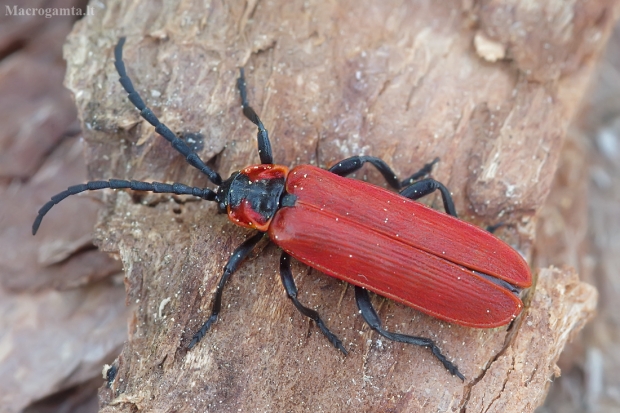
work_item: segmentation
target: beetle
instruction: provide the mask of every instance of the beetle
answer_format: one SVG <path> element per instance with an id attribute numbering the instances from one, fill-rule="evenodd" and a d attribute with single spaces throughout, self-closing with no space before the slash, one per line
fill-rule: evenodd
<path id="1" fill-rule="evenodd" d="M 301 314 L 313 320 L 328 340 L 343 353 L 348 354 L 340 339 L 330 331 L 317 312 L 300 303 L 291 268 L 291 257 L 326 274 L 354 285 L 356 303 L 365 322 L 379 334 L 393 341 L 427 347 L 450 373 L 464 379 L 457 366 L 447 359 L 432 340 L 385 330 L 368 296 L 371 291 L 447 322 L 475 328 L 492 328 L 509 324 L 524 309 L 519 293 L 532 285 L 530 268 L 519 253 L 489 232 L 458 219 L 450 192 L 443 184 L 427 176 L 438 158 L 406 179 L 399 180 L 393 170 L 381 159 L 370 156 L 352 156 L 325 170 L 309 165 L 300 165 L 291 169 L 274 163 L 268 132 L 248 101 L 243 67 L 237 82 L 244 116 L 257 126 L 258 153 L 261 163 L 235 172 L 226 180 L 204 163 L 193 149 L 159 120 L 139 96 L 126 72 L 122 54 L 124 36 L 115 47 L 115 66 L 129 99 L 145 120 L 183 156 L 189 164 L 204 173 L 218 189 L 192 187 L 177 183 L 171 184 L 123 180 L 93 181 L 73 186 L 51 198 L 39 211 L 32 228 L 34 236 L 46 213 L 56 204 L 71 195 L 86 191 L 108 188 L 194 196 L 217 203 L 218 212 L 225 213 L 233 223 L 254 230 L 254 234 L 236 248 L 225 266 L 215 291 L 210 316 L 193 336 L 186 348 L 191 349 L 202 339 L 219 316 L 224 288 L 229 278 L 265 235 L 282 250 L 280 265 L 281 280 L 287 295 Z M 375 167 L 396 192 L 346 177 L 367 163 Z M 416 200 L 437 190 L 441 193 L 445 214 L 427 207 Z"/>

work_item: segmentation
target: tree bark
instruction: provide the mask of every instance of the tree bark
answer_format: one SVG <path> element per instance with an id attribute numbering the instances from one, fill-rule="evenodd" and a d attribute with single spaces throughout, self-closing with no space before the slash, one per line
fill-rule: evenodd
<path id="1" fill-rule="evenodd" d="M 66 84 L 74 92 L 88 147 L 87 158 L 92 179 L 120 178 L 208 186 L 208 180 L 191 167 L 137 114 L 121 88 L 113 63 L 113 48 L 120 36 L 127 36 L 124 56 L 130 77 L 149 106 L 176 133 L 199 133 L 199 154 L 223 175 L 258 162 L 254 126 L 242 116 L 235 84 L 239 67 L 245 67 L 250 99 L 270 133 L 276 162 L 287 165 L 311 163 L 325 168 L 350 155 L 377 155 L 403 177 L 438 156 L 441 160 L 432 175 L 451 189 L 461 218 L 482 226 L 505 223 L 498 235 L 529 257 L 537 213 L 548 194 L 565 133 L 619 10 L 617 1 L 539 2 L 535 4 L 515 1 L 457 2 L 344 2 L 298 1 L 194 3 L 166 1 L 111 2 L 77 24 L 64 51 L 69 65 Z M 197 347 L 187 353 L 183 348 L 209 314 L 213 291 L 231 251 L 250 234 L 216 213 L 215 205 L 184 197 L 122 192 L 108 194 L 107 210 L 96 230 L 100 248 L 122 257 L 129 303 L 136 303 L 127 344 L 115 362 L 116 376 L 99 391 L 103 411 L 459 411 L 533 411 L 544 399 L 549 381 L 558 371 L 555 363 L 567 339 L 593 314 L 597 294 L 569 269 L 541 269 L 528 297 L 526 311 L 511 327 L 483 331 L 451 325 L 379 297 L 373 299 L 389 329 L 433 338 L 467 378 L 464 384 L 448 374 L 426 349 L 383 341 L 358 316 L 350 287 L 298 263 L 293 268 L 302 302 L 320 312 L 351 353 L 344 358 L 287 300 L 278 276 L 278 250 L 270 244 L 249 259 L 227 284 L 221 318 Z M 357 176 L 383 186 L 380 175 L 366 168 Z M 439 199 L 431 197 L 429 204 L 441 206 Z"/>

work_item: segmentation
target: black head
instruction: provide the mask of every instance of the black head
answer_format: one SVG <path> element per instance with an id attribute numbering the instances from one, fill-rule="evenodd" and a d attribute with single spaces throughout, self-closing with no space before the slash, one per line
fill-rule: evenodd
<path id="1" fill-rule="evenodd" d="M 218 213 L 227 213 L 227 207 L 230 203 L 229 199 L 229 195 L 231 191 L 231 187 L 236 178 L 237 178 L 241 172 L 237 171 L 232 173 L 230 177 L 226 181 L 222 182 L 217 191 L 215 199 L 217 203 L 218 207 Z"/>

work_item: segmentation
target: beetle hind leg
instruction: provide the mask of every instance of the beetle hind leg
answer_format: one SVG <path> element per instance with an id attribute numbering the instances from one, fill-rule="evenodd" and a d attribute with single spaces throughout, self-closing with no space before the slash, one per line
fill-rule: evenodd
<path id="1" fill-rule="evenodd" d="M 393 341 L 406 343 L 429 348 L 433 354 L 444 366 L 451 374 L 455 375 L 464 381 L 464 377 L 455 365 L 446 358 L 436 344 L 431 340 L 427 338 L 411 336 L 387 331 L 382 328 L 380 319 L 370 300 L 368 291 L 360 287 L 355 286 L 355 294 L 356 302 L 362 316 L 366 322 L 371 328 L 384 337 Z"/>
<path id="2" fill-rule="evenodd" d="M 280 271 L 282 282 L 288 296 L 293 302 L 298 311 L 305 316 L 313 320 L 317 325 L 328 340 L 338 349 L 344 354 L 348 354 L 341 341 L 338 337 L 329 330 L 316 311 L 302 305 L 297 298 L 298 291 L 293 278 L 290 266 L 290 260 L 291 256 L 284 251 L 281 256 L 280 265 Z"/>

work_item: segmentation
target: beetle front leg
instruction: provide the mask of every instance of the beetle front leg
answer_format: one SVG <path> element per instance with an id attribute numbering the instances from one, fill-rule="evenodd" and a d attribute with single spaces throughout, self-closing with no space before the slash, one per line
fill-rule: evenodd
<path id="1" fill-rule="evenodd" d="M 244 259 L 247 257 L 264 235 L 262 232 L 259 232 L 245 241 L 238 247 L 236 248 L 231 257 L 225 266 L 223 274 L 220 279 L 215 293 L 211 315 L 207 321 L 203 325 L 194 335 L 191 341 L 187 347 L 188 350 L 193 348 L 204 336 L 210 328 L 213 323 L 217 321 L 221 309 L 222 295 L 223 290 L 226 283 L 230 277 L 238 268 Z"/>
<path id="2" fill-rule="evenodd" d="M 372 304 L 367 290 L 361 287 L 355 286 L 355 294 L 356 302 L 362 316 L 368 325 L 374 330 L 381 335 L 392 341 L 401 342 L 429 348 L 433 354 L 444 366 L 451 374 L 455 375 L 464 381 L 464 377 L 455 365 L 446 358 L 434 342 L 428 338 L 418 337 L 395 333 L 390 332 L 383 329 L 378 315 Z"/>
<path id="3" fill-rule="evenodd" d="M 293 302 L 298 311 L 305 316 L 313 320 L 331 343 L 338 349 L 345 354 L 348 354 L 340 339 L 327 328 L 317 312 L 302 305 L 297 298 L 298 291 L 293 278 L 290 266 L 290 260 L 291 256 L 287 253 L 283 251 L 280 261 L 280 269 L 281 279 L 288 296 Z"/>

